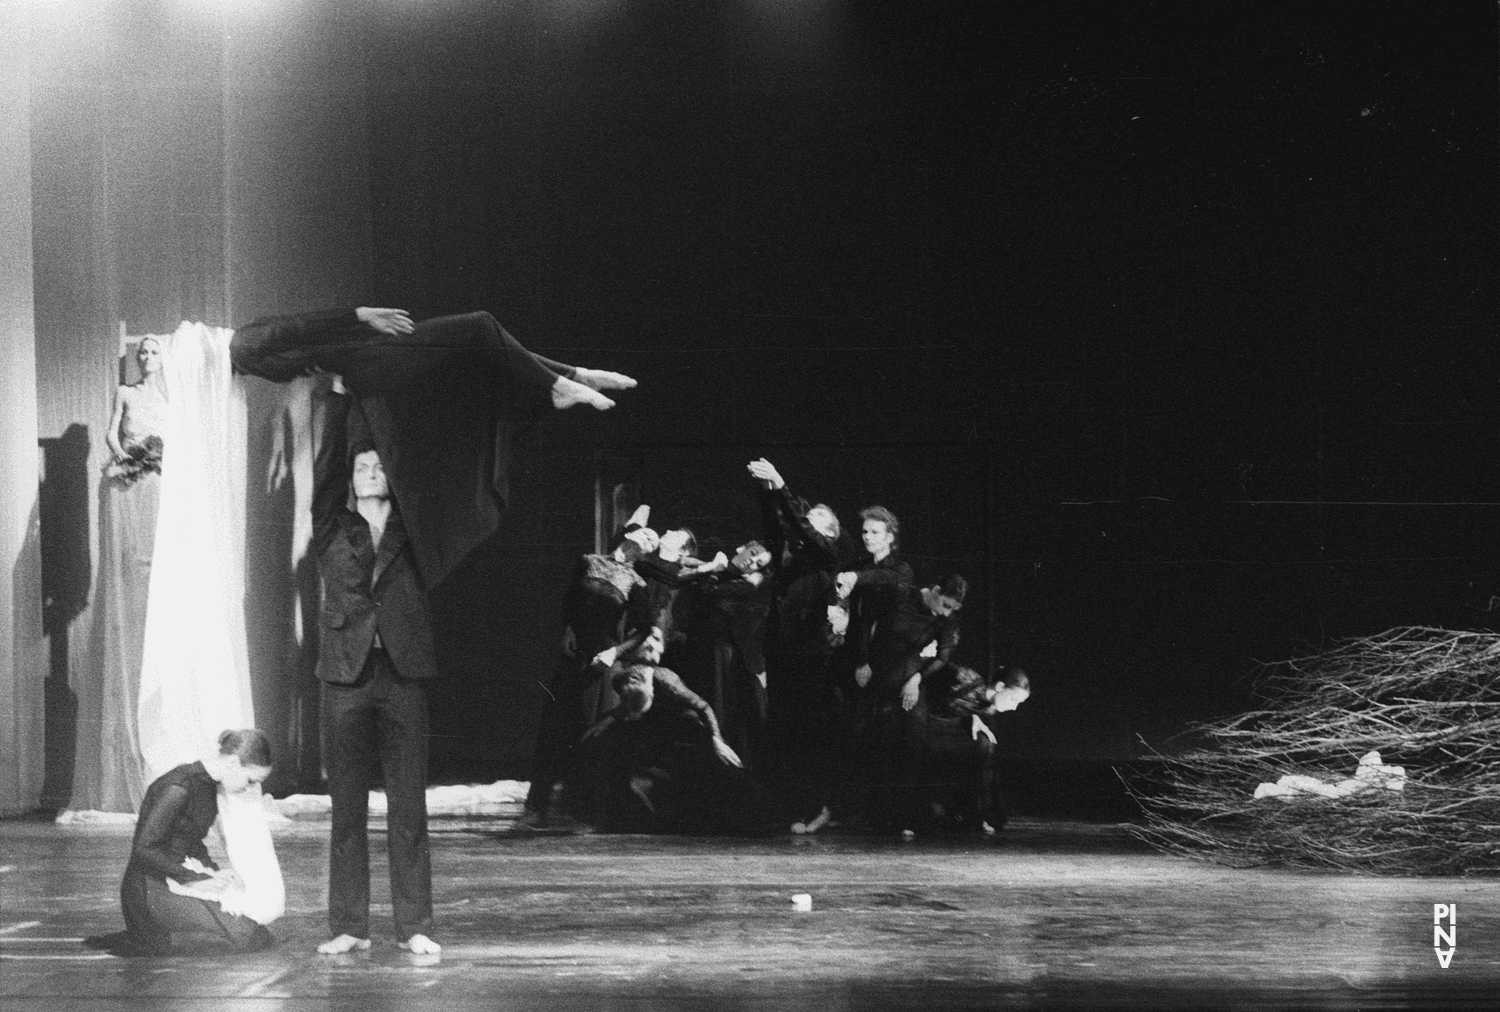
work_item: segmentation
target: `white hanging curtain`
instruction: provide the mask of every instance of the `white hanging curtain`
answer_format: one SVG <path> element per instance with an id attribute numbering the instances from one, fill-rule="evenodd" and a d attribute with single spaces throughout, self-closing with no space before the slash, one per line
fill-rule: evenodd
<path id="1" fill-rule="evenodd" d="M 242 381 L 232 373 L 230 357 L 232 330 L 184 322 L 164 343 L 163 368 L 168 404 L 162 465 L 160 505 L 147 608 L 138 714 L 139 737 L 148 782 L 175 766 L 217 752 L 217 736 L 225 729 L 255 727 L 244 623 L 246 462 L 246 405 Z"/>

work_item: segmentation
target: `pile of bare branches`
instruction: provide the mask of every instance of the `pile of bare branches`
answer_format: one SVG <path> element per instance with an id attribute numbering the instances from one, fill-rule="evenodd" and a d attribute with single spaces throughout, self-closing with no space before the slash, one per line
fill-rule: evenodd
<path id="1" fill-rule="evenodd" d="M 1124 777 L 1146 815 L 1136 834 L 1162 849 L 1238 866 L 1268 864 L 1389 874 L 1456 874 L 1500 871 L 1500 634 L 1410 627 L 1343 643 L 1331 650 L 1271 667 L 1259 685 L 1265 708 L 1193 729 L 1202 744 L 1175 756 L 1156 754 L 1151 762 Z M 1408 778 L 1404 791 L 1369 790 L 1336 799 L 1314 796 L 1252 798 L 1256 785 L 1299 772 L 1334 782 L 1350 778 L 1361 755 L 1377 749 L 1384 763 L 1405 766 Z"/>

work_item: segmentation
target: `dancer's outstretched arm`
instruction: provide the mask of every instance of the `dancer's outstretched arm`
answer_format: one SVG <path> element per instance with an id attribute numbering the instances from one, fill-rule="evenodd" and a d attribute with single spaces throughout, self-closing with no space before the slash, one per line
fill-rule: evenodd
<path id="1" fill-rule="evenodd" d="M 810 506 L 805 498 L 793 494 L 774 465 L 763 457 L 747 465 L 751 475 L 762 482 L 766 491 L 762 501 L 766 508 L 774 511 L 776 535 L 789 542 L 794 552 L 805 551 L 814 555 L 820 568 L 837 565 L 837 539 L 818 530 L 809 519 Z"/>
<path id="2" fill-rule="evenodd" d="M 314 465 L 314 483 L 312 501 L 313 536 L 310 550 L 312 558 L 319 558 L 338 531 L 338 516 L 345 506 L 349 492 L 349 463 L 347 457 L 347 420 L 350 398 L 346 395 L 329 391 L 324 392 L 321 409 L 324 414 Z"/>

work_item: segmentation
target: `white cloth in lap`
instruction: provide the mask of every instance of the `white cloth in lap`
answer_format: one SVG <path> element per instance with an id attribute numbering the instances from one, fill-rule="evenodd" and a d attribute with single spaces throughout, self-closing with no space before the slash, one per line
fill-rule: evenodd
<path id="1" fill-rule="evenodd" d="M 167 885 L 171 892 L 219 903 L 225 913 L 245 916 L 263 925 L 269 925 L 285 913 L 285 887 L 261 800 L 257 798 L 227 796 L 221 792 L 219 796 L 219 827 L 223 838 L 229 866 L 213 880 L 184 884 L 168 879 Z"/>
<path id="2" fill-rule="evenodd" d="M 260 799 L 228 798 L 221 796 L 219 820 L 229 861 L 244 887 L 227 891 L 221 902 L 226 912 L 242 914 L 264 925 L 269 924 L 285 913 L 285 886 L 265 816 L 265 810 Z"/>

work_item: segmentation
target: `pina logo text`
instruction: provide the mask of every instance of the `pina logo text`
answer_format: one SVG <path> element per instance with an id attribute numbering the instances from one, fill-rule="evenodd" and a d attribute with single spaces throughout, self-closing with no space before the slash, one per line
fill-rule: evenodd
<path id="1" fill-rule="evenodd" d="M 1456 948 L 1457 929 L 1456 920 L 1457 904 L 1433 904 L 1433 921 L 1434 949 L 1441 967 L 1445 969 L 1449 967 Z M 1447 928 L 1443 927 L 1446 920 Z"/>

